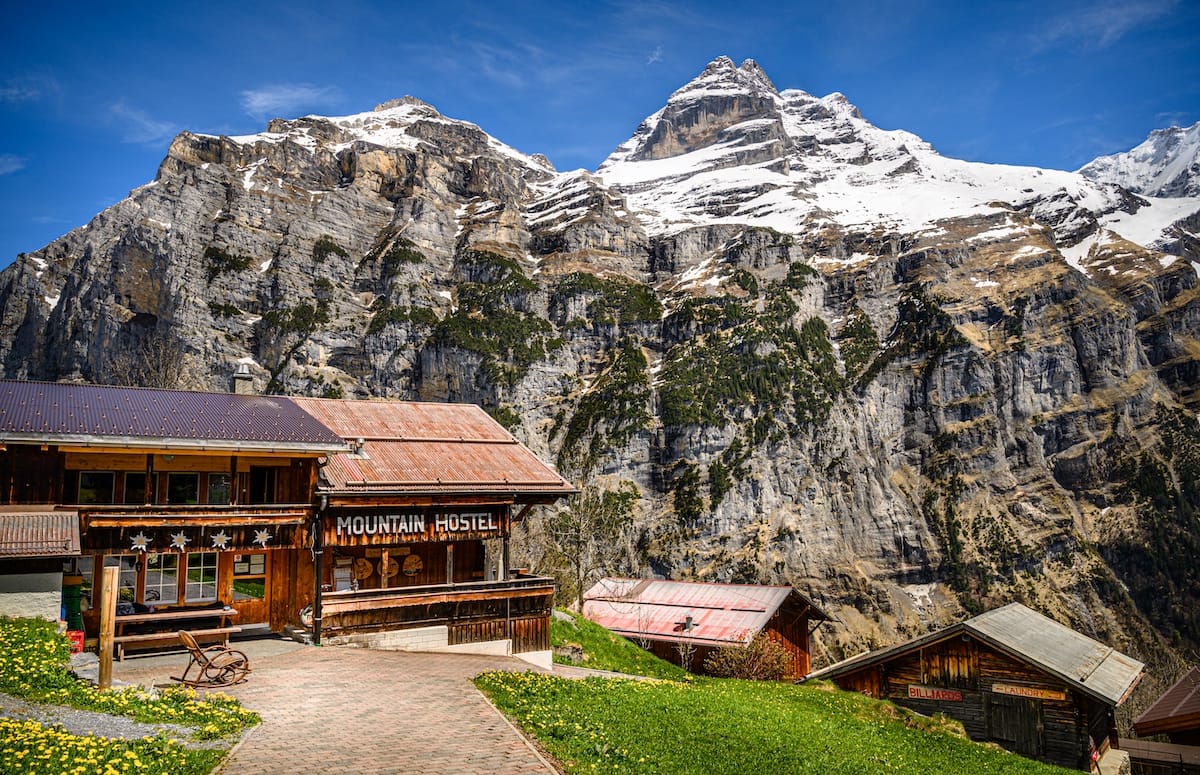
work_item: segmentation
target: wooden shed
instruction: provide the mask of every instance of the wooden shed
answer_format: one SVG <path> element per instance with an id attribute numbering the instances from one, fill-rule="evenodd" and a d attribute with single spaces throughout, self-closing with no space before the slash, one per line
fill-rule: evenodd
<path id="1" fill-rule="evenodd" d="M 704 661 L 713 651 L 725 647 L 743 647 L 761 632 L 784 647 L 791 656 L 788 678 L 801 679 L 810 669 L 809 641 L 811 628 L 831 618 L 803 594 L 789 586 L 742 585 L 645 579 L 605 578 L 596 583 L 584 595 L 583 615 L 592 621 L 645 647 L 658 656 L 695 672 L 703 672 Z"/>
<path id="2" fill-rule="evenodd" d="M 889 700 L 923 714 L 942 713 L 963 723 L 968 735 L 976 741 L 992 741 L 1007 749 L 1038 760 L 1085 770 L 1117 740 L 1113 709 L 1129 696 L 1140 678 L 1144 664 L 1015 602 L 899 645 L 866 653 L 813 673 L 809 679 L 827 679 L 846 689 Z"/>

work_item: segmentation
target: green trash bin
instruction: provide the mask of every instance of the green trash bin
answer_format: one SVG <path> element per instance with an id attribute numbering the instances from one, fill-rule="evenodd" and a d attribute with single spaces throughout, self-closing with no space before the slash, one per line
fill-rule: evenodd
<path id="1" fill-rule="evenodd" d="M 83 630 L 83 623 L 81 609 L 81 595 L 83 580 L 82 575 L 74 574 L 64 574 L 63 579 L 63 606 L 65 610 L 65 617 L 68 630 Z"/>

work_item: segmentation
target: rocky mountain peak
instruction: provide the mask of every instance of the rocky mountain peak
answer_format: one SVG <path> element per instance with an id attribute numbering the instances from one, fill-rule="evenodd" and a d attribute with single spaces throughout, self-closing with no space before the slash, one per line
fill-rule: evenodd
<path id="1" fill-rule="evenodd" d="M 644 120 L 634 136 L 614 152 L 613 157 L 630 161 L 657 160 L 679 156 L 719 144 L 743 144 L 782 139 L 783 134 L 779 111 L 782 102 L 773 84 L 759 65 L 748 58 L 739 68 L 728 57 L 722 56 L 709 63 L 698 76 L 674 92 L 663 109 Z"/>
<path id="2" fill-rule="evenodd" d="M 1129 151 L 1097 158 L 1080 169 L 1079 173 L 1088 178 L 1099 182 L 1114 183 L 1138 194 L 1163 197 L 1181 197 L 1200 196 L 1200 120 L 1189 127 L 1172 127 L 1153 130 L 1145 141 Z"/>

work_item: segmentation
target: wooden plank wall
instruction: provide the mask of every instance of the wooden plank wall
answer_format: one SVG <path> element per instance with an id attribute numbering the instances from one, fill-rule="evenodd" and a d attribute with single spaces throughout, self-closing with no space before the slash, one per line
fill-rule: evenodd
<path id="1" fill-rule="evenodd" d="M 882 696 L 922 714 L 943 713 L 962 722 L 968 735 L 974 740 L 993 740 L 1010 749 L 1037 747 L 1034 757 L 1074 769 L 1086 764 L 1089 730 L 1094 735 L 1108 728 L 1107 707 L 1071 692 L 1068 686 L 1052 676 L 974 640 L 965 642 L 958 638 L 895 656 L 883 665 L 881 681 L 879 665 L 873 664 L 835 680 L 843 688 Z M 1040 743 L 1031 742 L 1027 735 L 1013 727 L 1014 722 L 1004 720 L 1013 714 L 1015 705 L 1006 698 L 993 704 L 993 697 L 1005 697 L 992 691 L 995 682 L 1066 693 L 1064 700 L 1038 699 L 1027 710 L 1029 723 L 1041 726 Z M 909 685 L 949 688 L 961 692 L 962 702 L 909 698 Z"/>

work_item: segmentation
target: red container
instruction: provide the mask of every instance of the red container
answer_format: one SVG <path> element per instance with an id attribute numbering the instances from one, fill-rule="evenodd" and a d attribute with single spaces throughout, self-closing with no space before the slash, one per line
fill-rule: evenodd
<path id="1" fill-rule="evenodd" d="M 84 646 L 84 632 L 80 630 L 68 630 L 66 634 L 71 643 L 70 652 L 72 654 L 82 653 Z"/>

